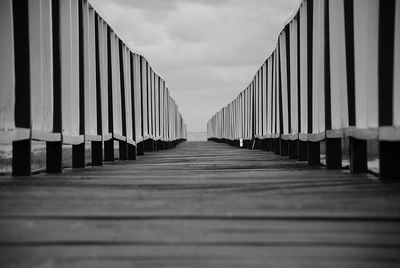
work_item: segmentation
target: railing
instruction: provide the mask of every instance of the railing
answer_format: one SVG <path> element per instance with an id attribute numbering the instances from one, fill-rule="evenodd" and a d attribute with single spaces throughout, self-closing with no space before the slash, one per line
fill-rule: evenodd
<path id="1" fill-rule="evenodd" d="M 400 2 L 391 0 L 303 0 L 297 11 L 285 26 L 279 35 L 276 48 L 263 64 L 248 87 L 232 102 L 211 118 L 207 126 L 209 139 L 229 142 L 237 146 L 242 141 L 245 147 L 254 146 L 272 150 L 281 155 L 300 160 L 307 160 L 310 165 L 320 165 L 320 142 L 324 140 L 326 147 L 326 164 L 328 168 L 342 168 L 342 153 L 341 144 L 344 138 L 349 138 L 350 150 L 350 168 L 352 172 L 365 172 L 367 168 L 367 140 L 379 140 L 380 178 L 385 179 L 400 178 Z"/>
<path id="2" fill-rule="evenodd" d="M 119 160 L 136 159 L 136 155 L 142 155 L 145 150 L 166 149 L 186 139 L 186 126 L 164 80 L 154 72 L 145 57 L 130 49 L 86 0 L 1 0 L 0 5 L 0 27 L 2 35 L 0 42 L 0 143 L 12 143 L 13 151 L 13 161 L 12 170 L 14 175 L 31 175 L 31 140 L 46 141 L 46 164 L 47 172 L 61 172 L 62 164 L 62 144 L 72 144 L 72 167 L 77 168 L 85 166 L 85 142 L 91 142 L 92 165 L 102 165 L 103 160 L 114 161 L 114 141 L 119 141 Z"/>

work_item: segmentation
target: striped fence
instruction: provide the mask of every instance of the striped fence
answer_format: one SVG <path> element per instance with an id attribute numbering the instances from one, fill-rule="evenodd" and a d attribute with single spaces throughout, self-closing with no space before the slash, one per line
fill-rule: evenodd
<path id="1" fill-rule="evenodd" d="M 85 167 L 85 142 L 91 142 L 92 165 L 102 165 L 103 160 L 114 161 L 114 142 L 119 141 L 119 160 L 134 159 L 145 151 L 169 148 L 186 139 L 186 126 L 165 82 L 152 68 L 144 56 L 132 50 L 117 34 L 86 0 L 0 0 L 0 7 L 0 107 L 0 143 L 13 145 L 13 161 L 12 170 L 14 175 L 31 175 L 31 140 L 46 141 L 46 164 L 47 172 L 61 172 L 62 164 L 62 144 L 72 145 L 72 164 L 74 168 Z"/>
<path id="2" fill-rule="evenodd" d="M 342 154 L 341 143 L 344 138 L 349 138 L 350 156 L 350 168 L 352 172 L 367 172 L 367 140 L 379 140 L 380 178 L 385 179 L 399 178 L 400 174 L 400 2 L 395 0 L 303 0 L 278 37 L 276 48 L 259 69 L 248 87 L 232 102 L 211 118 L 207 125 L 208 139 L 228 142 L 239 146 L 242 140 L 245 147 L 253 147 L 273 150 L 277 153 L 292 159 L 305 160 L 311 165 L 320 165 L 320 142 L 325 141 L 327 168 L 342 168 Z"/>

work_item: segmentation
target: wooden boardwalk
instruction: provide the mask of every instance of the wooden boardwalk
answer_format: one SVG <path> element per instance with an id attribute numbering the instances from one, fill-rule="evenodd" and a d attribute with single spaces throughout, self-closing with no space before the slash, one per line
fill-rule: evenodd
<path id="1" fill-rule="evenodd" d="M 135 161 L 78 170 L 67 170 L 61 175 L 38 175 L 31 178 L 0 178 L 0 267 L 367 267 L 400 267 L 400 184 L 379 183 L 372 175 L 351 176 L 347 171 L 330 171 L 323 168 L 309 168 L 305 162 L 288 161 L 269 152 L 241 149 L 209 142 L 185 142 L 172 150 L 146 154 Z"/>

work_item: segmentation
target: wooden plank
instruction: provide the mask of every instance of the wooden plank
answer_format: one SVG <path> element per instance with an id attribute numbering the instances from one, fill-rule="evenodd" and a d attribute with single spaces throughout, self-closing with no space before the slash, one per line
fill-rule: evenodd
<path id="1" fill-rule="evenodd" d="M 400 262 L 400 185 L 393 183 L 380 184 L 376 178 L 368 174 L 351 175 L 348 170 L 329 170 L 319 167 L 309 167 L 306 162 L 284 159 L 270 152 L 258 150 L 245 150 L 219 143 L 205 142 L 189 142 L 178 145 L 175 149 L 147 153 L 136 161 L 124 161 L 78 170 L 68 169 L 62 174 L 39 174 L 30 179 L 0 177 L 0 267 L 48 266 L 67 267 L 100 267 L 141 265 L 151 267 L 256 267 L 275 266 L 306 267 L 397 267 Z"/>

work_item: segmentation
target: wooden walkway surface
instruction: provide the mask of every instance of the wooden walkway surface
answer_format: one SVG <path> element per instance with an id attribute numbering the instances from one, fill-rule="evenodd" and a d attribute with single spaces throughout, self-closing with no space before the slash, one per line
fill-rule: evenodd
<path id="1" fill-rule="evenodd" d="M 287 160 L 268 152 L 235 148 L 227 145 L 208 142 L 186 142 L 172 150 L 146 154 L 135 161 L 75 171 L 67 170 L 61 175 L 38 175 L 31 178 L 0 178 L 0 267 L 288 267 L 400 267 L 400 185 L 379 183 L 372 175 L 350 176 L 347 171 L 329 171 L 323 168 L 308 168 L 306 163 Z"/>

